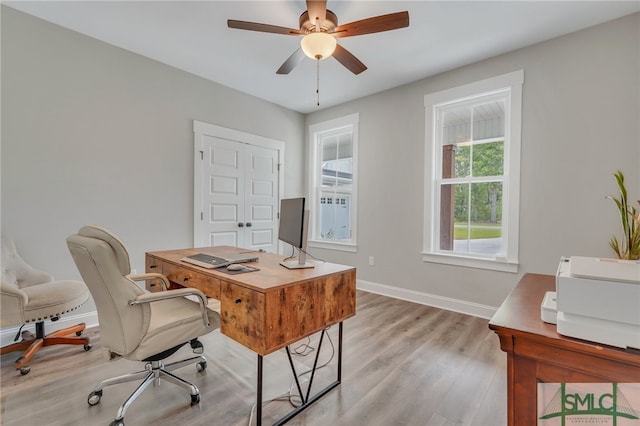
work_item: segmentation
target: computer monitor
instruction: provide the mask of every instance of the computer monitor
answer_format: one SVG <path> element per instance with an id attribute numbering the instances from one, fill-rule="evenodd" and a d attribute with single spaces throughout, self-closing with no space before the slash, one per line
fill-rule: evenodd
<path id="1" fill-rule="evenodd" d="M 286 259 L 279 263 L 289 269 L 310 268 L 315 266 L 306 262 L 307 239 L 308 229 L 309 212 L 305 208 L 305 197 L 282 199 L 280 203 L 279 230 L 278 239 L 291 245 L 296 249 L 298 249 L 299 253 L 298 258 Z"/>

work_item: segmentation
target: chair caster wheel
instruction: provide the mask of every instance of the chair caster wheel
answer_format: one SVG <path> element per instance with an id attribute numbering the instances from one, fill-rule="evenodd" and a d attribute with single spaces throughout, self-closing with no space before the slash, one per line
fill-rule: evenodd
<path id="1" fill-rule="evenodd" d="M 30 371 L 30 367 L 28 366 L 24 366 L 19 369 L 21 375 L 25 375 L 29 373 Z"/>
<path id="2" fill-rule="evenodd" d="M 92 345 L 90 344 L 85 344 L 83 347 L 84 351 L 89 351 L 92 347 Z"/>
<path id="3" fill-rule="evenodd" d="M 207 367 L 207 362 L 205 361 L 201 361 L 197 363 L 196 366 L 197 371 L 200 372 L 204 371 Z"/>
<path id="4" fill-rule="evenodd" d="M 109 426 L 125 426 L 124 419 L 117 419 L 113 421 L 112 421 Z"/>
<path id="5" fill-rule="evenodd" d="M 94 391 L 90 393 L 87 399 L 88 404 L 91 406 L 97 405 L 100 401 L 103 394 L 102 390 L 98 391 Z"/>
<path id="6" fill-rule="evenodd" d="M 190 341 L 190 345 L 193 351 L 193 353 L 198 354 L 202 354 L 204 351 L 204 347 L 202 343 L 198 340 L 196 339 L 194 339 Z"/>
<path id="7" fill-rule="evenodd" d="M 198 404 L 200 401 L 200 395 L 199 393 L 195 395 L 191 395 L 191 406 Z"/>

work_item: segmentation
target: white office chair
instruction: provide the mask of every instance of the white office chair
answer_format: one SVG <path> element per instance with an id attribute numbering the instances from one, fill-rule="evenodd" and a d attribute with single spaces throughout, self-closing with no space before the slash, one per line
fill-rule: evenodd
<path id="1" fill-rule="evenodd" d="M 88 396 L 89 405 L 99 404 L 105 386 L 142 379 L 141 383 L 119 408 L 112 426 L 123 426 L 125 411 L 151 382 L 159 386 L 161 378 L 189 390 L 192 406 L 200 402 L 200 394 L 196 386 L 174 375 L 170 371 L 194 362 L 199 372 L 206 368 L 206 358 L 201 355 L 164 365 L 163 361 L 189 342 L 195 354 L 202 354 L 203 348 L 197 338 L 218 328 L 220 324 L 219 314 L 207 308 L 207 298 L 200 290 L 189 288 L 147 293 L 137 286 L 133 280 L 155 279 L 162 281 L 165 290 L 169 287 L 169 280 L 164 276 L 157 273 L 132 276 L 127 250 L 120 240 L 108 231 L 94 226 L 86 226 L 67 238 L 67 245 L 76 264 L 94 299 L 98 314 L 102 344 L 107 360 L 122 358 L 145 362 L 145 370 L 105 380 L 98 384 Z M 184 296 L 196 296 L 197 302 L 189 299 Z"/>
<path id="2" fill-rule="evenodd" d="M 27 323 L 35 323 L 35 334 L 24 332 L 25 339 L 5 346 L 0 349 L 0 356 L 15 351 L 25 351 L 15 362 L 15 367 L 24 376 L 31 370 L 29 363 L 39 350 L 45 347 L 60 344 L 83 345 L 85 352 L 91 348 L 89 337 L 79 337 L 85 328 L 83 323 L 45 334 L 44 320 L 56 321 L 63 315 L 78 308 L 89 299 L 89 291 L 83 282 L 68 280 L 54 281 L 53 275 L 33 268 L 18 254 L 14 241 L 6 236 L 1 237 L 1 250 L 2 268 L 0 290 L 0 326 L 23 325 Z M 15 339 L 19 339 L 19 332 Z M 73 333 L 77 336 L 68 336 Z"/>

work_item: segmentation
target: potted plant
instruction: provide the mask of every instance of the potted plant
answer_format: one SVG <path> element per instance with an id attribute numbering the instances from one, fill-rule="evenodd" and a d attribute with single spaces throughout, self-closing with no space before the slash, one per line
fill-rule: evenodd
<path id="1" fill-rule="evenodd" d="M 630 260 L 636 260 L 640 259 L 640 214 L 635 207 L 628 204 L 627 192 L 624 181 L 624 176 L 622 172 L 618 170 L 614 175 L 616 179 L 619 190 L 619 199 L 611 195 L 605 197 L 611 199 L 617 206 L 620 216 L 623 232 L 623 236 L 620 241 L 614 236 L 610 239 L 610 246 L 617 255 L 619 259 Z M 640 199 L 638 203 L 640 206 Z"/>

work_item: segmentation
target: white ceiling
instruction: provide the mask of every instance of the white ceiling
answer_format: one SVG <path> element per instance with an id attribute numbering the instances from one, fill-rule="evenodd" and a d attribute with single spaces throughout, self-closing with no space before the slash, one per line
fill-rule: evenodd
<path id="1" fill-rule="evenodd" d="M 307 8 L 303 0 L 237 1 L 2 1 L 5 5 L 227 86 L 303 113 L 316 111 L 316 62 L 307 58 L 288 75 L 276 75 L 275 71 L 299 46 L 299 37 L 239 30 L 227 28 L 226 19 L 246 20 L 298 29 L 298 16 Z M 640 1 L 384 1 L 364 0 L 336 1 L 328 0 L 328 8 L 337 14 L 340 24 L 384 14 L 407 10 L 410 17 L 410 27 L 387 32 L 339 39 L 339 43 L 366 64 L 369 69 L 355 76 L 331 57 L 320 62 L 320 108 L 328 107 L 414 81 L 490 57 L 640 11 Z"/>

